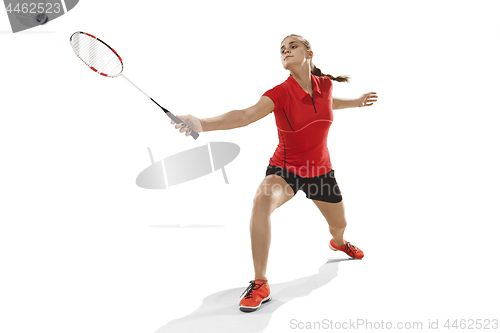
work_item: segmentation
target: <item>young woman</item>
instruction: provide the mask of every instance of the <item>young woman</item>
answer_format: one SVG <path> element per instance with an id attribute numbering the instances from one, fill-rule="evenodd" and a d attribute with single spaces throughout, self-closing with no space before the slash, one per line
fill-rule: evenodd
<path id="1" fill-rule="evenodd" d="M 267 167 L 266 176 L 259 186 L 254 199 L 250 223 L 251 243 L 255 275 L 240 302 L 240 311 L 251 312 L 257 310 L 263 302 L 268 302 L 271 298 L 266 272 L 271 236 L 271 213 L 293 197 L 299 190 L 303 190 L 319 209 L 327 221 L 332 238 L 329 245 L 332 250 L 339 250 L 356 259 L 361 259 L 364 255 L 361 250 L 343 239 L 343 234 L 346 227 L 342 197 L 334 176 L 327 146 L 327 135 L 333 119 L 332 109 L 369 106 L 378 100 L 375 92 L 365 93 L 358 99 L 349 100 L 332 97 L 333 81 L 348 82 L 348 77 L 335 77 L 321 72 L 312 62 L 313 55 L 309 41 L 298 35 L 289 35 L 282 41 L 280 50 L 283 67 L 290 72 L 289 78 L 281 84 L 267 91 L 254 106 L 241 110 L 234 110 L 216 117 L 200 119 L 190 115 L 178 116 L 188 127 L 171 123 L 186 136 L 190 135 L 191 129 L 197 132 L 231 129 L 249 125 L 274 111 L 279 139 L 279 144 Z"/>

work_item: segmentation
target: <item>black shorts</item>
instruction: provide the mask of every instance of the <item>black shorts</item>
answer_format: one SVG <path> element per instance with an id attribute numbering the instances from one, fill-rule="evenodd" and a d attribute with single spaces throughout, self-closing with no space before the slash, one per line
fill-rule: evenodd
<path id="1" fill-rule="evenodd" d="M 266 173 L 266 176 L 273 174 L 280 176 L 287 182 L 294 191 L 294 195 L 300 190 L 304 191 L 307 198 L 324 202 L 337 203 L 342 201 L 342 196 L 338 185 L 334 175 L 334 170 L 320 176 L 308 178 L 304 178 L 289 171 L 273 165 L 268 165 Z"/>

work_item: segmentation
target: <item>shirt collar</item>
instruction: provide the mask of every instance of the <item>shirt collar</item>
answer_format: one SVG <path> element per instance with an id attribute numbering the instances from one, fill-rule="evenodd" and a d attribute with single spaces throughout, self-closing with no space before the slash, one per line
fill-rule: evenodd
<path id="1" fill-rule="evenodd" d="M 293 77 L 291 74 L 287 80 L 288 83 L 299 97 L 301 99 L 305 98 L 306 97 L 310 95 L 302 89 L 302 88 Z M 317 76 L 311 74 L 311 79 L 313 87 L 313 92 L 315 92 L 321 95 L 322 93 Z"/>

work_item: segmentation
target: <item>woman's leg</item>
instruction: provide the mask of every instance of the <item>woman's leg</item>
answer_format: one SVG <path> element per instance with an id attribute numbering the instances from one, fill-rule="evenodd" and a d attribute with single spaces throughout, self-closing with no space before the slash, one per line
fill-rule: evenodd
<path id="1" fill-rule="evenodd" d="M 266 275 L 266 271 L 271 238 L 271 224 L 270 217 L 272 212 L 294 196 L 294 192 L 290 186 L 282 177 L 275 175 L 269 175 L 261 183 L 254 198 L 253 207 L 251 215 L 250 227 L 252 251 L 255 273 L 255 279 L 264 279 Z"/>
<path id="2" fill-rule="evenodd" d="M 320 210 L 328 222 L 330 232 L 333 238 L 333 245 L 331 240 L 330 243 L 330 248 L 333 250 L 339 250 L 344 252 L 354 259 L 360 259 L 364 257 L 363 251 L 349 242 L 345 242 L 343 238 L 344 231 L 347 225 L 345 217 L 343 200 L 338 203 L 330 203 L 321 201 L 313 200 L 316 205 Z"/>
<path id="3" fill-rule="evenodd" d="M 329 226 L 329 229 L 335 243 L 340 246 L 344 245 L 344 241 L 343 237 L 344 231 L 347 225 L 343 201 L 341 201 L 338 203 L 332 203 L 314 200 L 312 200 L 316 205 L 319 209 L 327 221 Z"/>

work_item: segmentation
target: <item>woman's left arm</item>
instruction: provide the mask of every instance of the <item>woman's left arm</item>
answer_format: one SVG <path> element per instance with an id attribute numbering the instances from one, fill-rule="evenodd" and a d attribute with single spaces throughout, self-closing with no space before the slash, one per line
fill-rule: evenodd
<path id="1" fill-rule="evenodd" d="M 355 99 L 347 99 L 333 98 L 332 101 L 332 108 L 335 109 L 340 109 L 358 107 L 370 106 L 374 104 L 373 103 L 377 101 L 377 94 L 374 92 L 370 92 L 360 96 L 359 98 Z"/>

